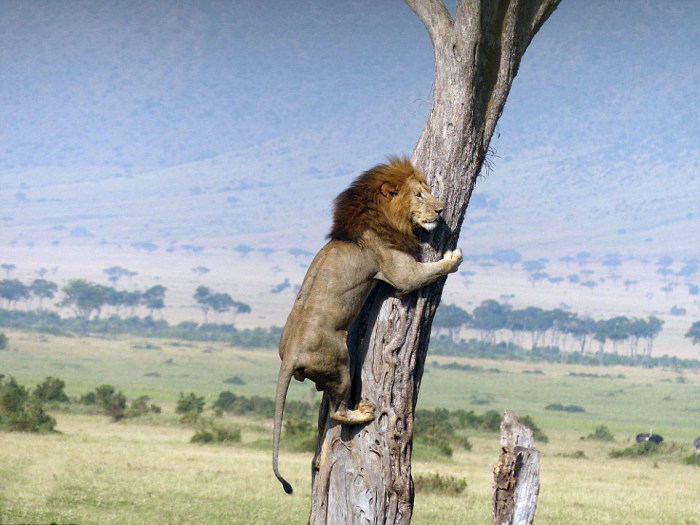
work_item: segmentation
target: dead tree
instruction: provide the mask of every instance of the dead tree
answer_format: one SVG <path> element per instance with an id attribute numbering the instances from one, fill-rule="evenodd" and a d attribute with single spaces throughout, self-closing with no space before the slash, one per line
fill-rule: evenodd
<path id="1" fill-rule="evenodd" d="M 506 410 L 501 426 L 501 454 L 494 470 L 493 503 L 492 525 L 529 525 L 533 524 L 539 490 L 539 453 L 535 448 L 533 431 L 526 426 L 520 423 L 512 412 Z"/>
<path id="2" fill-rule="evenodd" d="M 365 426 L 345 426 L 328 419 L 324 402 L 319 417 L 319 439 L 312 467 L 312 502 L 310 524 L 407 524 L 411 520 L 414 497 L 411 466 L 414 413 L 426 357 L 432 319 L 439 302 L 444 284 L 444 280 L 403 298 L 394 297 L 389 287 L 378 286 L 353 327 L 347 341 L 356 366 L 354 378 L 355 398 L 364 397 L 376 405 L 377 418 Z M 426 174 L 433 194 L 445 204 L 442 227 L 425 236 L 421 260 L 435 260 L 446 250 L 456 248 L 459 232 L 476 179 L 483 166 L 491 139 L 525 50 L 538 30 L 561 0 L 458 0 L 454 19 L 440 0 L 405 0 L 427 29 L 435 53 L 435 77 L 432 105 L 421 136 L 413 152 L 412 161 Z"/>

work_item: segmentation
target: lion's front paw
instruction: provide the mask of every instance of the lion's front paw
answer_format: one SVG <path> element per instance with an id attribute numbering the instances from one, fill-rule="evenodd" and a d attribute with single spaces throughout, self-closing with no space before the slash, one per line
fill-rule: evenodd
<path id="1" fill-rule="evenodd" d="M 447 261 L 450 265 L 448 271 L 448 273 L 456 272 L 463 259 L 462 253 L 460 249 L 457 249 L 453 251 L 448 251 L 444 253 L 443 260 Z"/>

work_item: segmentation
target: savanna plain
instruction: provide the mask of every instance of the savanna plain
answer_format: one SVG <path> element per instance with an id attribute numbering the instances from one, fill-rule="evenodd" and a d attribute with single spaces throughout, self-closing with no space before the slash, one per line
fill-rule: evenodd
<path id="1" fill-rule="evenodd" d="M 282 449 L 279 468 L 295 487 L 294 495 L 286 496 L 271 472 L 271 420 L 257 416 L 233 416 L 210 409 L 221 392 L 230 391 L 241 396 L 273 397 L 279 361 L 273 349 L 239 349 L 225 344 L 128 337 L 64 337 L 9 330 L 7 350 L 0 352 L 0 373 L 30 388 L 53 376 L 65 382 L 65 393 L 74 400 L 108 383 L 131 400 L 145 396 L 162 411 L 120 420 L 51 404 L 48 411 L 56 420 L 56 432 L 44 434 L 0 433 L 0 523 L 167 524 L 221 523 L 266 524 L 307 523 L 310 500 L 310 468 L 312 453 Z M 536 442 L 541 454 L 541 483 L 536 524 L 700 524 L 700 467 L 684 462 L 693 455 L 692 441 L 700 434 L 700 371 L 633 367 L 600 367 L 428 356 L 419 399 L 419 409 L 473 410 L 476 414 L 511 409 L 519 416 L 530 416 L 549 440 Z M 466 481 L 466 488 L 458 493 L 416 491 L 413 524 L 490 523 L 493 468 L 500 451 L 500 433 L 476 428 L 460 431 L 472 448 L 454 445 L 452 456 L 438 455 L 417 439 L 413 457 L 413 478 L 434 475 Z M 196 426 L 183 422 L 176 410 L 178 399 L 191 393 L 207 402 L 202 416 L 241 433 L 239 440 L 229 445 L 191 443 Z M 634 436 L 651 428 L 665 440 L 652 454 L 611 457 L 610 453 L 635 447 Z M 310 383 L 293 384 L 288 398 L 316 403 L 319 399 Z M 613 440 L 591 439 L 599 427 L 606 426 Z M 552 410 L 551 405 L 584 409 L 574 411 Z"/>

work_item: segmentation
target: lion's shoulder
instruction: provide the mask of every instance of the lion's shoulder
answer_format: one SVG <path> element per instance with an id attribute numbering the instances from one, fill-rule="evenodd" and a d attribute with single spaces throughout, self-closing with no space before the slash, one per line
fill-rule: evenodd
<path id="1" fill-rule="evenodd" d="M 408 159 L 393 157 L 385 164 L 378 165 L 363 173 L 345 190 L 335 200 L 333 222 L 329 238 L 344 241 L 352 242 L 362 246 L 365 232 L 370 231 L 376 234 L 382 243 L 386 246 L 416 255 L 420 246 L 414 228 L 410 220 L 409 200 L 401 198 L 408 181 L 414 179 L 420 182 L 424 182 L 423 176 L 411 163 Z M 398 196 L 400 200 L 400 206 L 390 206 L 391 198 Z"/>

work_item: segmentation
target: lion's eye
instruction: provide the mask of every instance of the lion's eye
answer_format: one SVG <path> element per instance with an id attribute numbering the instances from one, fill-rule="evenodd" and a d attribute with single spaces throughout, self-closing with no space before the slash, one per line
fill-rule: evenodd
<path id="1" fill-rule="evenodd" d="M 417 196 L 419 200 L 423 200 L 424 196 L 423 198 L 423 193 L 421 192 L 419 192 Z"/>

